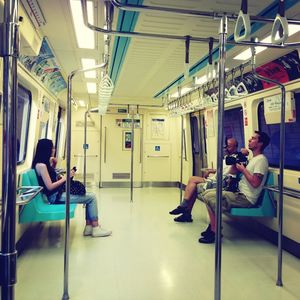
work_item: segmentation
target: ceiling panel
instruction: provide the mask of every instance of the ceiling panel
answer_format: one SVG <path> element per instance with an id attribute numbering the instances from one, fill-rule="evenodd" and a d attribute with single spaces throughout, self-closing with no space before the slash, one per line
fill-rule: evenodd
<path id="1" fill-rule="evenodd" d="M 153 97 L 184 73 L 185 41 L 178 41 L 157 39 L 131 38 L 125 57 L 120 66 L 120 71 L 116 82 L 112 102 L 119 103 L 158 103 Z M 95 33 L 97 40 L 97 48 L 93 50 L 78 49 L 76 42 L 70 11 L 69 0 L 38 0 L 39 4 L 47 22 L 46 26 L 40 28 L 43 35 L 47 36 L 56 56 L 62 67 L 62 73 L 66 76 L 75 69 L 81 68 L 80 61 L 81 57 L 94 58 L 101 64 L 103 49 L 103 34 Z M 218 38 L 219 21 L 206 18 L 195 17 L 166 13 L 147 12 L 140 12 L 134 31 L 141 32 L 165 34 L 183 36 L 190 35 L 194 37 L 211 37 Z M 217 12 L 224 11 L 239 13 L 241 0 L 181 0 L 144 0 L 144 5 L 149 5 Z M 97 95 L 87 95 L 86 86 L 86 80 L 83 75 L 79 75 L 74 78 L 73 94 L 78 97 L 83 97 L 96 103 Z M 200 43 L 191 42 L 190 49 L 190 66 L 194 65 L 208 54 L 208 45 Z M 257 14 L 274 2 L 270 0 L 261 0 L 259 1 L 249 1 L 249 10 L 251 14 Z M 103 0 L 93 2 L 98 26 L 103 26 Z M 243 49 L 235 47 L 228 52 L 228 65 L 238 64 L 231 58 Z M 289 17 L 299 17 L 300 6 L 298 3 L 294 8 L 288 11 Z M 270 33 L 270 25 L 260 30 L 258 34 L 265 35 Z M 113 27 L 116 28 L 119 10 L 115 8 L 115 14 Z M 234 23 L 229 21 L 229 36 L 233 33 Z M 205 73 L 204 69 L 194 75 L 198 76 Z M 264 54 L 264 60 L 269 59 Z M 186 82 L 193 80 L 189 78 Z"/>

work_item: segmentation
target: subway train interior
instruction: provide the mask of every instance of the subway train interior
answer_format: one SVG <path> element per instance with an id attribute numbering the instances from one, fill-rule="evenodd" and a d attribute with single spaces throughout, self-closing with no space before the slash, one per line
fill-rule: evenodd
<path id="1" fill-rule="evenodd" d="M 101 299 L 105 300 L 260 299 L 300 299 L 300 0 L 294 0 L 76 0 L 0 0 L 0 69 L 1 185 L 1 237 L 0 270 L 1 300 Z M 236 152 L 243 153 L 248 165 L 242 163 Z M 228 190 L 227 183 L 234 178 L 235 188 Z M 234 141 L 235 151 L 230 153 L 230 141 Z M 244 203 L 232 204 L 230 196 Z M 230 170 L 224 181 L 225 168 Z"/>

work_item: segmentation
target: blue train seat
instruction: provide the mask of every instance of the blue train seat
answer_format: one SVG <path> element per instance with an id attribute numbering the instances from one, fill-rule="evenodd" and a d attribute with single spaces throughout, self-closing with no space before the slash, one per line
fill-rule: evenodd
<path id="1" fill-rule="evenodd" d="M 232 208 L 228 215 L 232 216 L 259 217 L 275 217 L 276 215 L 276 209 L 274 204 L 271 198 L 270 197 L 269 192 L 263 189 L 255 207 L 249 208 Z M 265 185 L 273 185 L 274 183 L 273 175 L 269 172 Z"/>
<path id="2" fill-rule="evenodd" d="M 55 220 L 61 220 L 65 219 L 65 204 L 49 204 L 47 198 L 44 194 L 40 193 L 34 197 L 32 201 L 22 207 L 19 216 L 19 223 L 40 222 Z M 22 186 L 37 186 L 39 185 L 35 170 L 31 169 L 23 173 L 21 178 Z M 70 204 L 70 218 L 73 218 L 76 206 L 76 204 Z"/>

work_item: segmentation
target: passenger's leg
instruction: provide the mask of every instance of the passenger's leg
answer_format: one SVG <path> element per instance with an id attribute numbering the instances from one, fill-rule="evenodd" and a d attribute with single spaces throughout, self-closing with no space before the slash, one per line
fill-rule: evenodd
<path id="1" fill-rule="evenodd" d="M 175 218 L 174 219 L 175 222 L 191 222 L 193 221 L 191 213 L 193 206 L 197 198 L 197 193 L 195 192 L 191 197 L 188 203 L 188 205 L 189 206 L 185 207 L 185 211 L 179 216 Z"/>
<path id="2" fill-rule="evenodd" d="M 202 200 L 206 205 L 210 221 L 210 224 L 207 229 L 203 232 L 201 234 L 202 237 L 199 238 L 199 242 L 202 243 L 212 243 L 215 241 L 215 237 L 216 221 L 214 209 L 215 208 L 216 196 L 216 191 L 215 189 L 211 189 L 204 192 L 201 196 Z"/>
<path id="3" fill-rule="evenodd" d="M 205 182 L 205 179 L 201 177 L 196 176 L 192 176 L 189 180 L 184 193 L 184 198 L 181 204 L 176 208 L 169 212 L 169 213 L 173 215 L 182 214 L 186 212 L 191 213 L 192 209 L 197 197 L 197 184 Z"/>
<path id="4" fill-rule="evenodd" d="M 86 225 L 84 231 L 83 235 L 92 235 L 93 237 L 106 236 L 110 235 L 112 232 L 104 229 L 100 227 L 98 220 L 98 215 L 97 200 L 95 194 L 91 193 L 87 193 L 84 195 L 70 195 L 70 203 L 85 204 Z M 60 201 L 65 202 L 66 200 L 66 193 L 63 193 L 60 199 Z"/>

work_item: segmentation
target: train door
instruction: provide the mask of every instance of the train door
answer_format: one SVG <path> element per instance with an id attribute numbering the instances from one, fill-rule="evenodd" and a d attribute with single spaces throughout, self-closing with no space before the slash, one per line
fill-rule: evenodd
<path id="1" fill-rule="evenodd" d="M 102 121 L 101 128 L 102 132 L 101 151 L 101 180 L 100 187 L 127 187 L 130 185 L 131 177 L 131 156 L 132 138 L 131 119 L 124 117 L 127 115 L 115 114 L 108 114 L 102 117 Z M 136 119 L 134 122 L 134 136 L 133 179 L 134 187 L 141 187 L 142 162 L 141 153 L 141 129 L 142 119 Z"/>
<path id="2" fill-rule="evenodd" d="M 196 176 L 202 176 L 202 171 L 200 171 L 204 168 L 207 168 L 207 153 L 206 148 L 205 125 L 204 115 L 205 114 L 200 111 L 192 114 L 190 119 L 191 125 L 192 146 L 193 164 L 193 175 Z"/>
<path id="3" fill-rule="evenodd" d="M 93 113 L 92 117 L 87 120 L 87 125 L 86 142 L 87 146 L 86 157 L 86 183 L 93 186 L 98 185 L 100 178 L 100 129 L 99 131 L 100 116 Z M 75 125 L 72 130 L 72 150 L 71 167 L 76 166 L 77 170 L 76 174 L 76 178 L 83 181 L 84 171 L 84 121 L 82 121 L 82 112 L 80 112 L 74 116 Z"/>

